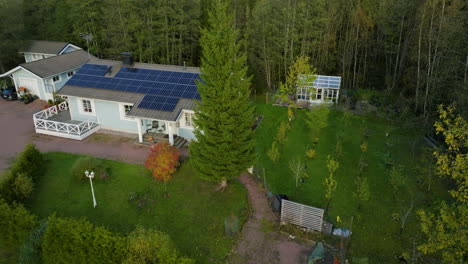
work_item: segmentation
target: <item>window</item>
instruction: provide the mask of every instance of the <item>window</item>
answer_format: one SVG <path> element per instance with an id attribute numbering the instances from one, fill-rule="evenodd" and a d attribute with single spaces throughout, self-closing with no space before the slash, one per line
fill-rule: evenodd
<path id="1" fill-rule="evenodd" d="M 321 100 L 322 98 L 322 89 L 317 89 L 317 94 L 316 98 L 317 100 Z"/>
<path id="2" fill-rule="evenodd" d="M 74 71 L 71 71 L 67 73 L 68 78 L 72 77 L 75 73 Z"/>
<path id="3" fill-rule="evenodd" d="M 193 115 L 195 114 L 191 113 L 185 113 L 185 126 L 190 127 L 194 126 L 193 125 Z"/>
<path id="4" fill-rule="evenodd" d="M 83 106 L 83 111 L 86 113 L 93 113 L 91 102 L 90 100 L 82 100 Z"/>
<path id="5" fill-rule="evenodd" d="M 126 104 L 122 103 L 120 104 L 119 105 L 120 118 L 121 120 L 132 121 L 136 121 L 136 119 L 132 117 L 127 116 L 127 113 L 129 113 L 133 107 L 133 105 L 131 104 Z"/>
<path id="6" fill-rule="evenodd" d="M 297 99 L 300 100 L 310 100 L 310 93 L 308 88 L 306 87 L 300 87 L 302 88 L 298 88 L 297 93 Z"/>
<path id="7" fill-rule="evenodd" d="M 129 112 L 131 110 L 133 106 L 131 105 L 124 105 L 124 110 L 125 114 Z"/>
<path id="8" fill-rule="evenodd" d="M 60 75 L 55 76 L 53 78 L 53 82 L 57 82 L 60 81 Z"/>

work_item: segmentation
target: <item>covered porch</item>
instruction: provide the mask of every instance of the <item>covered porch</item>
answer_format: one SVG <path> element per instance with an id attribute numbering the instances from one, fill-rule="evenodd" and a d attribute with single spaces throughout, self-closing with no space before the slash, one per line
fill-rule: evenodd
<path id="1" fill-rule="evenodd" d="M 84 121 L 72 120 L 70 114 L 67 100 L 57 105 L 48 108 L 34 114 L 33 117 L 35 129 L 36 133 L 61 137 L 73 139 L 77 140 L 81 140 L 96 132 L 100 127 L 95 117 Z"/>
<path id="2" fill-rule="evenodd" d="M 138 125 L 138 129 L 139 143 L 146 144 L 152 144 L 163 141 L 168 142 L 169 144 L 180 148 L 188 146 L 188 141 L 182 137 L 177 135 L 177 127 L 176 122 L 172 122 L 163 120 L 147 119 L 142 119 L 138 118 L 137 121 Z"/>

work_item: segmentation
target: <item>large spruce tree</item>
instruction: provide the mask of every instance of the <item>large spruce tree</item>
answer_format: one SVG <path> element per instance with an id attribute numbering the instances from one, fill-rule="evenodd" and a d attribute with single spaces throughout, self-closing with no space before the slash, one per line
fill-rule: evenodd
<path id="1" fill-rule="evenodd" d="M 247 76 L 246 55 L 241 49 L 242 42 L 239 38 L 239 34 L 234 25 L 234 18 L 228 10 L 228 5 L 217 0 L 209 15 L 208 26 L 202 30 L 201 45 L 202 49 L 201 80 L 197 85 L 201 98 L 197 106 L 194 123 L 196 127 L 195 132 L 197 139 L 189 146 L 193 165 L 204 179 L 220 182 L 220 188 L 227 187 L 227 180 L 237 177 L 244 171 L 253 164 L 254 152 L 253 132 L 251 128 L 253 121 L 253 107 L 249 100 L 251 79 Z"/>

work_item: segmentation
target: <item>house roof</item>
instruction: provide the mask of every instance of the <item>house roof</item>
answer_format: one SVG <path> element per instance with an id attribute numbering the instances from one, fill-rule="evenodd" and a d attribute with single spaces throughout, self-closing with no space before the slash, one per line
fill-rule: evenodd
<path id="1" fill-rule="evenodd" d="M 25 42 L 27 43 L 18 51 L 21 53 L 26 53 L 24 52 L 31 53 L 54 54 L 58 54 L 69 44 L 68 42 L 50 41 L 32 40 L 32 41 Z"/>
<path id="2" fill-rule="evenodd" d="M 27 63 L 20 64 L 20 68 L 21 67 L 43 78 L 51 76 L 64 72 L 78 68 L 85 63 L 91 59 L 96 59 L 96 57 L 89 55 L 86 51 L 82 50 L 79 50 L 59 55 L 35 61 Z"/>
<path id="3" fill-rule="evenodd" d="M 164 111 L 156 110 L 134 107 L 126 114 L 129 116 L 134 117 L 138 117 L 154 119 L 172 121 L 176 121 L 180 113 L 183 109 L 187 110 L 191 110 L 195 108 L 196 104 L 195 100 L 182 98 L 178 102 L 175 108 L 171 111 Z M 143 98 L 141 100 L 137 101 L 135 105 L 139 104 Z"/>
<path id="4" fill-rule="evenodd" d="M 192 110 L 196 104 L 195 99 L 200 97 L 199 96 L 194 83 L 200 72 L 199 67 L 188 67 L 169 65 L 150 64 L 142 63 L 136 63 L 129 67 L 124 67 L 121 61 L 105 60 L 91 60 L 88 64 L 84 65 L 58 92 L 59 95 L 71 96 L 126 103 L 130 103 L 135 106 L 127 114 L 128 116 L 161 120 L 176 121 L 182 109 Z M 170 98 L 177 102 L 173 104 L 166 110 L 150 107 L 151 103 L 144 106 L 148 96 L 162 98 Z M 183 80 L 175 78 L 171 81 L 169 77 L 163 81 L 154 79 L 149 75 L 154 74 L 165 74 L 185 76 L 192 76 L 193 79 L 185 79 L 191 82 L 184 85 L 173 80 Z M 178 88 L 185 87 L 186 85 L 191 86 L 195 91 L 190 91 L 191 96 L 186 96 L 182 91 L 176 95 Z M 156 89 L 159 91 L 164 90 L 168 94 L 154 93 Z M 118 84 L 111 83 L 114 79 Z M 125 86 L 122 82 L 126 82 Z"/>

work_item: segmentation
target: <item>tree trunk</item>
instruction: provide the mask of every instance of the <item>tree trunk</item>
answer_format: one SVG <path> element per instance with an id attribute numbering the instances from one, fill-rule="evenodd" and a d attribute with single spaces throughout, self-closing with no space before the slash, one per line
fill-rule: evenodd
<path id="1" fill-rule="evenodd" d="M 418 52 L 417 71 L 417 79 L 415 95 L 415 111 L 419 110 L 418 109 L 419 90 L 420 78 L 420 72 L 421 52 L 421 47 L 422 31 L 424 22 L 425 14 L 425 9 L 426 7 L 424 5 L 423 14 L 421 20 L 420 30 L 419 31 L 418 48 Z"/>
<path id="2" fill-rule="evenodd" d="M 216 189 L 216 191 L 224 191 L 224 189 L 228 186 L 227 181 L 228 180 L 224 179 L 220 182 L 220 184 Z"/>

